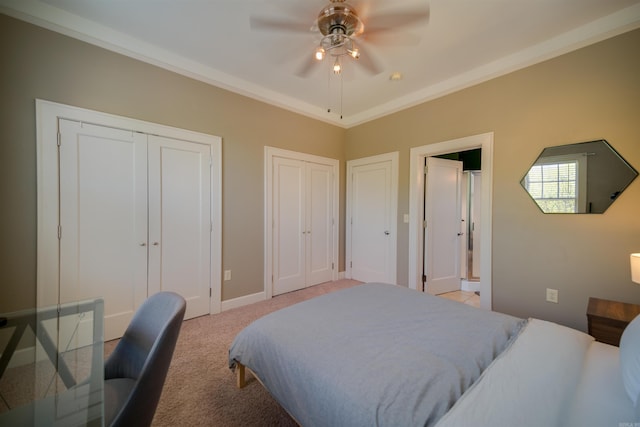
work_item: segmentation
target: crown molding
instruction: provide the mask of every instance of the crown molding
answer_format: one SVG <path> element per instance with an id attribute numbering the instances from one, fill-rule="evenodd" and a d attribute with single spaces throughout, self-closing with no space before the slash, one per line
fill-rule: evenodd
<path id="1" fill-rule="evenodd" d="M 340 119 L 327 114 L 325 109 L 301 101 L 217 70 L 91 21 L 35 0 L 0 0 L 0 11 L 7 15 L 126 56 L 250 98 L 343 128 L 350 128 L 446 95 L 572 51 L 640 27 L 640 4 L 631 6 L 521 51 L 455 76 L 415 92 L 357 114 Z"/>

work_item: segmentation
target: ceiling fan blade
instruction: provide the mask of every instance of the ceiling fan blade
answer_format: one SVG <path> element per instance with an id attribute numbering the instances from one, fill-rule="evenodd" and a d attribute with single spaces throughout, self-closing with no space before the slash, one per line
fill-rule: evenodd
<path id="1" fill-rule="evenodd" d="M 373 75 L 380 74 L 383 70 L 382 66 L 379 63 L 372 55 L 369 50 L 362 45 L 363 44 L 358 44 L 358 48 L 360 51 L 360 57 L 354 62 L 364 68 L 368 72 Z"/>
<path id="2" fill-rule="evenodd" d="M 402 29 L 403 26 L 423 23 L 428 22 L 430 15 L 430 10 L 428 6 L 427 7 L 401 13 L 385 13 L 368 17 L 365 22 L 365 33 L 370 32 L 377 32 Z"/>
<path id="3" fill-rule="evenodd" d="M 417 46 L 421 40 L 420 36 L 413 33 L 405 32 L 393 32 L 386 30 L 382 31 L 367 31 L 358 38 L 360 38 L 368 43 L 378 46 L 400 45 L 403 46 Z"/>
<path id="4" fill-rule="evenodd" d="M 285 32 L 308 33 L 312 31 L 312 25 L 289 19 L 275 19 L 259 17 L 252 17 L 250 19 L 250 28 L 253 30 L 257 30 L 278 31 Z"/>
<path id="5" fill-rule="evenodd" d="M 302 64 L 295 73 L 298 77 L 300 77 L 304 78 L 308 77 L 315 67 L 315 66 L 319 64 L 319 61 L 318 61 L 310 55 Z"/>

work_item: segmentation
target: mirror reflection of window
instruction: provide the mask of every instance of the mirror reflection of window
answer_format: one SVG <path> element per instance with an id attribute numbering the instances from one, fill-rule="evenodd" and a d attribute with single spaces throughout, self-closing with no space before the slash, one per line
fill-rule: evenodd
<path id="1" fill-rule="evenodd" d="M 544 213 L 577 213 L 586 211 L 586 198 L 587 156 L 585 152 L 572 155 L 548 157 L 540 157 L 537 162 L 533 165 L 524 179 L 523 184 L 531 196 Z"/>
<path id="2" fill-rule="evenodd" d="M 544 149 L 521 181 L 523 187 L 544 213 L 604 213 L 612 203 L 619 198 L 625 189 L 637 176 L 638 172 L 617 153 L 605 139 L 593 141 L 549 147 Z"/>

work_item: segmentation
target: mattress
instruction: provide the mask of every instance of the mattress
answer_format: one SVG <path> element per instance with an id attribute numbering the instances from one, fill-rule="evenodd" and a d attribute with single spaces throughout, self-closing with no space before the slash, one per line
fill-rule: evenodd
<path id="1" fill-rule="evenodd" d="M 390 425 L 417 426 L 434 425 L 478 378 L 497 356 L 507 348 L 526 322 L 514 317 L 475 308 L 394 285 L 382 284 L 365 284 L 315 298 L 267 315 L 245 328 L 235 339 L 230 349 L 229 363 L 232 368 L 239 362 L 251 370 L 280 404 L 303 426 L 363 426 Z"/>

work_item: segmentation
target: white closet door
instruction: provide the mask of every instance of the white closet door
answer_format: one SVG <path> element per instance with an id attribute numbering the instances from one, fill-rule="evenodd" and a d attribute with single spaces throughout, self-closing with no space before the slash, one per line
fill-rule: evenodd
<path id="1" fill-rule="evenodd" d="M 305 251 L 307 231 L 305 221 L 305 184 L 306 166 L 304 161 L 278 157 L 273 157 L 273 228 L 274 232 L 273 245 L 273 296 L 306 287 L 306 262 Z"/>
<path id="2" fill-rule="evenodd" d="M 187 302 L 186 319 L 209 313 L 210 299 L 211 217 L 211 187 L 210 146 L 196 143 L 156 136 L 149 136 L 148 152 L 149 172 L 149 295 L 162 291 L 173 291 L 183 296 Z"/>
<path id="3" fill-rule="evenodd" d="M 333 248 L 333 167 L 330 165 L 307 163 L 306 206 L 306 248 L 307 276 L 306 285 L 310 286 L 332 280 L 333 272 L 333 260 L 332 256 Z"/>
<path id="4" fill-rule="evenodd" d="M 105 341 L 121 336 L 138 306 L 143 302 L 147 295 L 147 168 L 146 135 L 138 133 L 60 119 L 60 136 L 59 165 L 60 177 L 60 277 L 59 298 L 61 303 L 97 297 L 103 297 L 105 304 Z"/>

